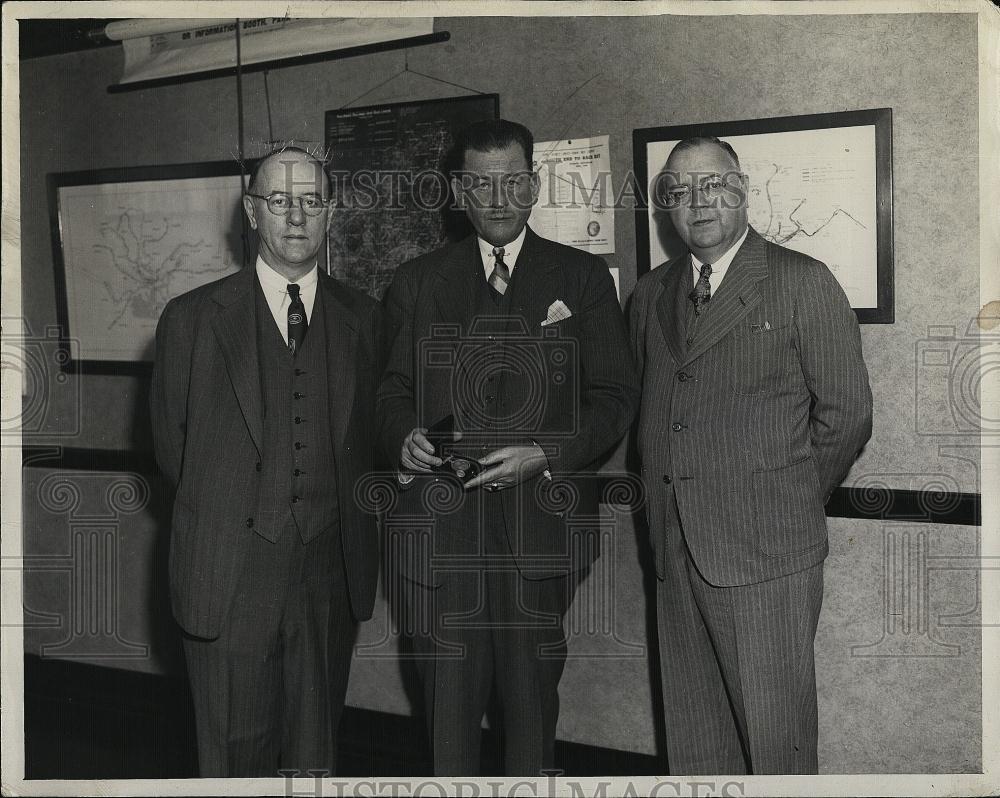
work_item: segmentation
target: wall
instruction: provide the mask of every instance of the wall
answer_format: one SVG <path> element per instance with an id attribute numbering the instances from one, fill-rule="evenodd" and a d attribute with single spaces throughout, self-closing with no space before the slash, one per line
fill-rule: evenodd
<path id="1" fill-rule="evenodd" d="M 896 323 L 862 329 L 876 407 L 874 436 L 846 483 L 919 490 L 937 484 L 951 491 L 979 492 L 977 440 L 956 429 L 947 371 L 927 364 L 921 355 L 930 325 L 941 325 L 939 348 L 955 349 L 979 308 L 976 18 L 971 14 L 867 16 L 438 19 L 435 28 L 451 31 L 450 42 L 411 51 L 412 68 L 501 97 L 501 114 L 529 125 L 539 140 L 609 134 L 616 187 L 632 167 L 631 130 L 642 127 L 883 107 L 892 107 Z M 960 772 L 978 769 L 980 752 L 980 668 L 977 584 L 961 559 L 977 549 L 979 528 L 834 519 L 817 653 L 820 686 L 821 765 L 826 772 Z M 44 175 L 50 171 L 224 159 L 237 150 L 233 81 L 216 80 L 118 95 L 104 91 L 120 72 L 120 52 L 108 49 L 22 62 L 22 265 L 25 318 L 36 336 L 56 321 Z M 615 577 L 614 634 L 603 638 L 617 656 L 597 658 L 585 633 L 576 637 L 564 680 L 561 738 L 649 753 L 658 749 L 650 665 L 643 654 L 649 631 L 644 545 L 628 518 L 615 518 L 614 559 L 603 564 Z M 44 434 L 31 440 L 82 447 L 149 449 L 144 383 L 131 377 L 85 376 L 53 388 Z M 402 69 L 401 52 L 273 71 L 268 78 L 274 135 L 321 142 L 324 110 L 340 107 Z M 122 660 L 117 665 L 159 670 L 175 667 L 166 620 L 149 621 L 147 607 L 165 610 L 148 577 L 160 536 L 161 508 L 133 512 L 121 526 L 132 540 L 122 561 L 130 640 L 158 640 L 146 659 Z M 392 656 L 356 662 L 348 700 L 357 705 L 406 712 L 410 707 L 399 665 Z M 29 554 L 65 549 L 72 511 L 42 509 L 36 491 L 49 472 L 31 468 L 26 479 L 25 548 Z M 363 104 L 469 93 L 409 73 L 364 98 Z M 617 252 L 607 260 L 621 271 L 623 297 L 635 286 L 635 215 L 625 208 L 616 213 Z M 246 77 L 247 140 L 269 139 L 262 74 Z M 65 607 L 64 591 L 50 574 L 31 574 L 27 582 L 37 609 Z M 376 653 L 395 650 L 379 643 L 386 621 L 378 617 L 363 632 Z M 915 553 L 909 578 L 889 567 L 905 552 Z M 927 618 L 901 598 L 926 590 Z M 29 632 L 29 647 L 64 632 L 39 628 Z M 940 566 L 926 579 L 924 554 Z"/>

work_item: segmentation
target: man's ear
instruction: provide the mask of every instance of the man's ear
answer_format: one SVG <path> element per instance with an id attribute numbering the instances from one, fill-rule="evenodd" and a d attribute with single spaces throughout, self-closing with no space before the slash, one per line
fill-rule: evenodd
<path id="1" fill-rule="evenodd" d="M 532 202 L 531 201 L 532 206 L 537 203 L 540 191 L 540 177 L 537 170 L 532 170 L 530 183 Z"/>
<path id="2" fill-rule="evenodd" d="M 244 210 L 250 222 L 251 228 L 256 230 L 257 226 L 257 221 L 255 217 L 255 209 L 252 198 L 245 195 L 242 198 Z"/>

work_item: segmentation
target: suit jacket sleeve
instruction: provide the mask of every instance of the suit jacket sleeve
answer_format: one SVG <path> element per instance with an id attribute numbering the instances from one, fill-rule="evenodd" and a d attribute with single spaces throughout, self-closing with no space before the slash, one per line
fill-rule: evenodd
<path id="1" fill-rule="evenodd" d="M 552 473 L 570 473 L 582 470 L 600 458 L 626 434 L 637 410 L 639 402 L 639 387 L 624 319 L 609 270 L 602 259 L 593 257 L 582 292 L 578 338 L 581 390 L 574 435 L 554 445 L 543 445 Z"/>
<path id="2" fill-rule="evenodd" d="M 173 300 L 166 305 L 157 325 L 154 366 L 152 376 L 150 400 L 152 429 L 155 457 L 162 471 L 175 489 L 179 481 L 186 434 L 186 410 L 190 365 L 192 323 L 182 317 L 177 301 Z"/>
<path id="3" fill-rule="evenodd" d="M 846 295 L 828 268 L 821 263 L 813 262 L 806 265 L 796 301 L 795 321 L 801 366 L 813 403 L 810 418 L 811 444 L 825 501 L 845 477 L 860 450 L 872 434 L 872 398 L 867 370 L 863 358 L 859 326 Z"/>
<path id="4" fill-rule="evenodd" d="M 643 289 L 638 284 L 632 294 L 629 304 L 628 324 L 630 339 L 630 349 L 636 370 L 636 379 L 641 387 L 644 370 L 645 352 L 645 316 L 647 312 Z"/>
<path id="5" fill-rule="evenodd" d="M 383 301 L 383 344 L 387 353 L 387 362 L 376 396 L 376 403 L 380 445 L 388 464 L 398 465 L 404 438 L 418 425 L 415 405 L 413 365 L 413 319 L 416 296 L 416 281 L 411 275 L 411 270 L 404 265 L 397 270 L 392 283 Z"/>

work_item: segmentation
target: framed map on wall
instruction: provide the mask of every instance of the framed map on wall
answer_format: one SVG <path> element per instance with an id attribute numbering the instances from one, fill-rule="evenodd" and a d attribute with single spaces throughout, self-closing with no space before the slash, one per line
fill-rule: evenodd
<path id="1" fill-rule="evenodd" d="M 335 203 L 328 239 L 327 261 L 332 275 L 380 300 L 400 264 L 464 235 L 467 229 L 464 215 L 450 208 L 446 158 L 453 143 L 455 133 L 474 121 L 499 118 L 499 96 L 495 93 L 370 106 L 326 111 L 325 140 Z"/>
<path id="2" fill-rule="evenodd" d="M 64 351 L 78 353 L 79 363 L 65 363 L 85 373 L 141 373 L 151 368 L 156 324 L 168 299 L 239 270 L 243 261 L 240 165 L 235 160 L 180 165 L 57 173 L 47 175 L 51 233 L 55 268 L 58 318 Z"/>
<path id="3" fill-rule="evenodd" d="M 892 323 L 894 319 L 893 285 L 891 108 L 639 129 L 633 132 L 633 153 L 637 183 L 647 191 L 636 205 L 637 270 L 638 276 L 686 251 L 658 197 L 661 173 L 672 148 L 679 141 L 692 136 L 716 136 L 732 145 L 749 180 L 748 213 L 750 225 L 767 240 L 814 257 L 827 265 L 843 287 L 860 323 Z"/>

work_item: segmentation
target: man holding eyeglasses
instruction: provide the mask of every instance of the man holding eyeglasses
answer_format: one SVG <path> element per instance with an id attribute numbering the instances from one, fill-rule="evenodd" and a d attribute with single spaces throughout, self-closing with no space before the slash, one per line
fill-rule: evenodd
<path id="1" fill-rule="evenodd" d="M 655 197 L 690 252 L 656 268 L 638 282 L 629 308 L 633 350 L 643 375 L 638 439 L 657 584 L 657 610 L 668 763 L 671 774 L 793 774 L 817 772 L 817 704 L 813 646 L 823 593 L 823 563 L 828 551 L 824 505 L 871 434 L 872 400 L 857 321 L 843 290 L 827 267 L 812 258 L 768 242 L 747 224 L 747 179 L 730 144 L 713 137 L 697 137 L 677 143 L 657 180 Z"/>
<path id="2" fill-rule="evenodd" d="M 387 521 L 395 571 L 401 573 L 406 621 L 421 682 L 436 775 L 478 775 L 481 726 L 494 687 L 502 726 L 504 773 L 535 776 L 553 766 L 559 685 L 567 653 L 563 621 L 577 584 L 598 554 L 598 495 L 591 474 L 598 460 L 624 436 L 639 401 L 625 325 L 609 270 L 600 258 L 539 237 L 525 225 L 539 194 L 538 175 L 532 170 L 533 138 L 525 126 L 502 119 L 473 124 L 459 136 L 455 148 L 459 167 L 452 177 L 452 190 L 476 234 L 400 266 L 385 300 L 390 358 L 378 392 L 378 416 L 384 451 L 398 466 L 403 485 Z M 464 457 L 444 463 L 445 450 L 436 448 L 428 427 L 461 432 Z M 481 472 L 474 476 L 465 467 L 474 460 Z"/>
<path id="3" fill-rule="evenodd" d="M 317 259 L 329 225 L 329 184 L 321 162 L 304 150 L 289 147 L 260 159 L 251 177 L 243 208 L 260 241 L 256 266 L 185 294 L 169 302 L 159 320 L 151 399 L 155 452 L 162 470 L 176 489 L 170 548 L 171 605 L 181 629 L 194 701 L 200 776 L 277 776 L 279 769 L 334 773 L 337 728 L 342 711 L 357 623 L 371 615 L 377 578 L 377 540 L 374 519 L 355 503 L 355 483 L 372 469 L 371 414 L 379 367 L 380 318 L 376 302 L 320 272 Z"/>

